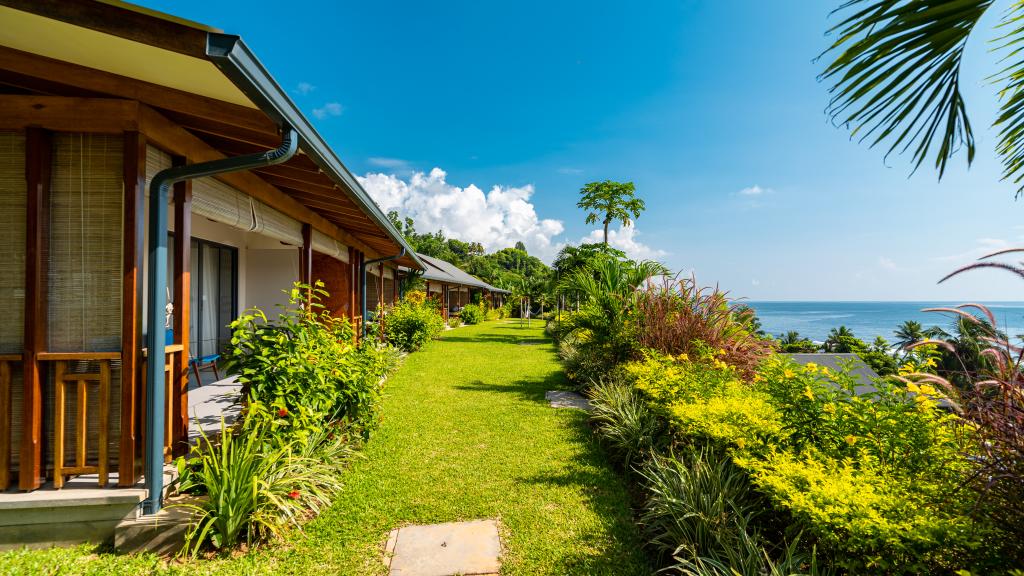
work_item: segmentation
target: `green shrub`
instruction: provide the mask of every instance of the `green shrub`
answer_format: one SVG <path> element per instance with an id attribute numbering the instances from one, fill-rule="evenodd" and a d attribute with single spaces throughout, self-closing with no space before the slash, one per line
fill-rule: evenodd
<path id="1" fill-rule="evenodd" d="M 462 326 L 462 321 L 458 315 L 453 315 L 448 318 L 447 325 L 448 327 L 453 329 Z"/>
<path id="2" fill-rule="evenodd" d="M 193 504 L 181 505 L 196 513 L 186 536 L 186 553 L 196 554 L 207 543 L 218 549 L 228 549 L 243 542 L 250 543 L 281 535 L 287 525 L 297 526 L 300 518 L 310 511 L 316 512 L 330 504 L 331 497 L 341 488 L 338 469 L 348 456 L 348 446 L 340 436 L 331 436 L 325 432 L 316 433 L 299 442 L 274 433 L 263 423 L 253 425 L 237 436 L 225 428 L 222 421 L 221 434 L 215 441 L 204 435 L 192 452 L 193 459 L 186 465 L 179 460 L 178 489 L 183 492 L 197 492 L 204 495 Z"/>
<path id="3" fill-rule="evenodd" d="M 767 508 L 763 499 L 752 487 L 745 472 L 731 463 L 727 455 L 713 450 L 690 448 L 678 457 L 655 456 L 641 471 L 647 496 L 641 520 L 655 548 L 665 556 L 676 560 L 674 568 L 685 574 L 763 574 L 774 565 L 756 528 L 758 518 Z M 790 569 L 801 564 L 803 558 L 795 552 L 795 546 L 784 547 L 782 564 Z M 716 565 L 729 568 L 721 573 L 714 570 Z"/>
<path id="4" fill-rule="evenodd" d="M 429 340 L 436 337 L 443 331 L 445 321 L 432 302 L 408 298 L 395 304 L 386 317 L 386 336 L 389 343 L 403 350 L 410 352 L 417 350 Z"/>
<path id="5" fill-rule="evenodd" d="M 463 307 L 459 314 L 459 316 L 464 324 L 471 325 L 478 324 L 483 320 L 484 316 L 483 312 L 479 305 L 473 304 L 468 304 Z"/>
<path id="6" fill-rule="evenodd" d="M 313 425 L 336 418 L 369 424 L 373 419 L 382 380 L 390 367 L 375 344 L 354 345 L 354 332 L 346 319 L 332 317 L 319 302 L 326 294 L 319 283 L 313 289 L 297 284 L 291 289 L 289 306 L 284 307 L 276 320 L 271 321 L 261 309 L 250 309 L 231 324 L 232 334 L 231 345 L 225 353 L 228 374 L 236 375 L 243 388 L 243 397 L 258 406 L 294 415 L 298 422 L 307 422 Z M 306 305 L 307 293 L 311 301 Z"/>
<path id="7" fill-rule="evenodd" d="M 634 465 L 642 463 L 664 444 L 665 437 L 665 425 L 631 386 L 617 379 L 612 378 L 600 382 L 591 388 L 589 395 L 592 408 L 590 415 L 590 420 L 602 441 L 611 452 L 613 457 L 628 471 L 633 469 Z"/>

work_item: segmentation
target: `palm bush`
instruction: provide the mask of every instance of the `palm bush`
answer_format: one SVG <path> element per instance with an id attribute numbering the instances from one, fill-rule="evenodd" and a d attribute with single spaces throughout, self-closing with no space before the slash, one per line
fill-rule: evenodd
<path id="1" fill-rule="evenodd" d="M 599 381 L 589 392 L 592 409 L 590 419 L 598 435 L 617 461 L 628 471 L 650 458 L 653 453 L 665 443 L 665 424 L 629 384 L 613 378 Z"/>
<path id="2" fill-rule="evenodd" d="M 633 325 L 627 320 L 639 286 L 653 276 L 665 273 L 664 265 L 648 261 L 636 263 L 605 258 L 597 260 L 587 267 L 573 271 L 559 285 L 559 292 L 581 294 L 584 300 L 578 311 L 564 317 L 559 326 L 560 339 L 571 339 L 575 355 L 584 357 L 572 359 L 584 369 L 569 372 L 580 386 L 590 386 L 592 377 L 608 372 L 615 366 L 629 359 L 636 350 L 636 340 L 633 333 Z"/>

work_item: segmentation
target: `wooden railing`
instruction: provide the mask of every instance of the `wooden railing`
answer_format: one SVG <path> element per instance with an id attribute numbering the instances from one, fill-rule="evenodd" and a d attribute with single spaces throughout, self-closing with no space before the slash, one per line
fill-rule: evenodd
<path id="1" fill-rule="evenodd" d="M 164 366 L 165 382 L 165 393 L 164 458 L 165 462 L 170 462 L 173 457 L 173 451 L 175 440 L 175 428 L 174 407 L 177 401 L 175 390 L 176 375 L 175 366 L 181 371 L 188 370 L 183 353 L 184 347 L 180 344 L 166 344 L 165 349 L 165 362 Z M 142 411 L 140 420 L 143 433 L 146 429 L 145 421 L 146 415 L 146 381 L 147 375 L 148 349 L 144 348 L 141 375 L 141 401 Z"/>
<path id="2" fill-rule="evenodd" d="M 122 352 L 39 352 L 36 357 L 41 363 L 54 362 L 53 383 L 54 389 L 53 428 L 53 480 L 55 488 L 61 488 L 68 476 L 94 473 L 98 475 L 98 485 L 106 486 L 109 476 L 111 370 L 113 362 L 122 360 Z M 12 424 L 13 366 L 22 362 L 22 354 L 0 354 L 0 492 L 11 485 Z M 185 370 L 187 366 L 183 345 L 170 344 L 165 347 L 166 400 L 165 460 L 170 459 L 175 441 L 182 440 L 175 437 L 174 420 L 176 369 Z M 75 410 L 73 438 L 68 439 L 65 429 L 68 418 L 66 405 L 69 385 L 75 389 Z M 89 438 L 88 425 L 91 418 L 98 418 L 98 438 Z M 98 414 L 90 414 L 89 399 L 93 393 L 97 395 Z M 72 440 L 73 465 L 65 465 L 68 440 Z M 96 460 L 90 463 L 88 453 L 92 442 L 96 442 Z M 143 362 L 141 383 L 143 392 L 142 403 L 144 407 L 145 369 Z M 140 419 L 144 430 L 144 413 Z"/>
<path id="3" fill-rule="evenodd" d="M 12 386 L 11 365 L 22 361 L 22 354 L 2 354 L 0 358 L 0 490 L 6 490 L 10 483 L 11 454 L 12 402 Z"/>
<path id="4" fill-rule="evenodd" d="M 55 488 L 63 488 L 64 476 L 97 473 L 100 487 L 106 486 L 108 480 L 110 395 L 111 379 L 111 361 L 121 359 L 121 352 L 43 352 L 36 355 L 39 360 L 55 362 L 54 383 L 55 390 L 54 413 L 53 482 Z M 65 410 L 67 386 L 72 383 L 76 384 L 75 453 L 75 466 L 65 466 Z M 88 389 L 90 384 L 97 384 L 99 414 L 97 463 L 92 465 L 87 464 L 88 410 Z M 96 364 L 97 372 L 75 372 L 70 363 L 81 363 Z"/>

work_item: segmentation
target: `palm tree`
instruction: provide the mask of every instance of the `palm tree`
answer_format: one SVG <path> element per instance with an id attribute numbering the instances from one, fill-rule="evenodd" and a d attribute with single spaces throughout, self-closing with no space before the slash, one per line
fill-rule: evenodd
<path id="1" fill-rule="evenodd" d="M 855 337 L 851 330 L 844 326 L 837 328 L 832 328 L 824 343 L 823 348 L 825 352 L 848 352 L 848 343 Z"/>
<path id="2" fill-rule="evenodd" d="M 960 87 L 962 57 L 967 41 L 984 15 L 995 3 L 991 0 L 843 0 L 837 12 L 844 16 L 829 32 L 837 39 L 824 54 L 834 58 L 821 75 L 821 79 L 832 82 L 829 112 L 834 122 L 850 128 L 855 136 L 873 146 L 885 142 L 887 154 L 911 151 L 915 170 L 930 158 L 941 178 L 949 161 L 959 150 L 965 150 L 968 166 L 973 160 L 976 151 L 973 133 Z M 1017 197 L 1024 192 L 1024 64 L 1018 49 L 1024 38 L 1024 3 L 1014 1 L 999 17 L 999 46 L 1005 60 L 993 80 L 998 86 L 1000 110 L 993 125 L 1000 130 L 996 150 L 1003 160 L 1003 178 L 1018 184 Z"/>
<path id="3" fill-rule="evenodd" d="M 785 347 L 790 346 L 794 346 L 800 343 L 803 339 L 797 331 L 789 331 L 779 336 L 779 342 L 781 346 Z"/>
<path id="4" fill-rule="evenodd" d="M 902 323 L 895 331 L 896 339 L 894 343 L 901 349 L 905 349 L 908 346 L 924 339 L 925 334 L 921 324 L 918 321 L 908 320 Z"/>
<path id="5" fill-rule="evenodd" d="M 622 183 L 606 180 L 601 182 L 592 182 L 585 185 L 580 191 L 582 197 L 577 204 L 578 207 L 589 211 L 586 217 L 586 224 L 593 224 L 599 221 L 603 224 L 604 244 L 608 245 L 608 229 L 611 222 L 620 221 L 623 226 L 630 225 L 640 214 L 646 208 L 643 200 L 635 196 L 635 187 L 633 182 Z"/>

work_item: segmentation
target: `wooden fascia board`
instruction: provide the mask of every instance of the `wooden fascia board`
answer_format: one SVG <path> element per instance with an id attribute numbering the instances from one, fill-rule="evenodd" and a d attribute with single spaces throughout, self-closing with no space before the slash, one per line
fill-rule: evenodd
<path id="1" fill-rule="evenodd" d="M 300 222 L 309 223 L 317 230 L 343 243 L 352 245 L 363 251 L 376 255 L 378 252 L 351 234 L 336 225 L 290 196 L 277 189 L 250 171 L 241 171 L 223 174 L 216 177 L 224 182 L 237 188 Z M 139 105 L 139 123 L 141 131 L 154 143 L 168 152 L 185 156 L 193 163 L 221 159 L 224 155 L 195 136 L 146 105 Z"/>
<path id="2" fill-rule="evenodd" d="M 53 131 L 109 133 L 119 133 L 138 130 L 139 102 L 129 100 L 27 95 L 0 95 L 0 129 L 22 129 L 29 126 L 34 126 Z"/>

